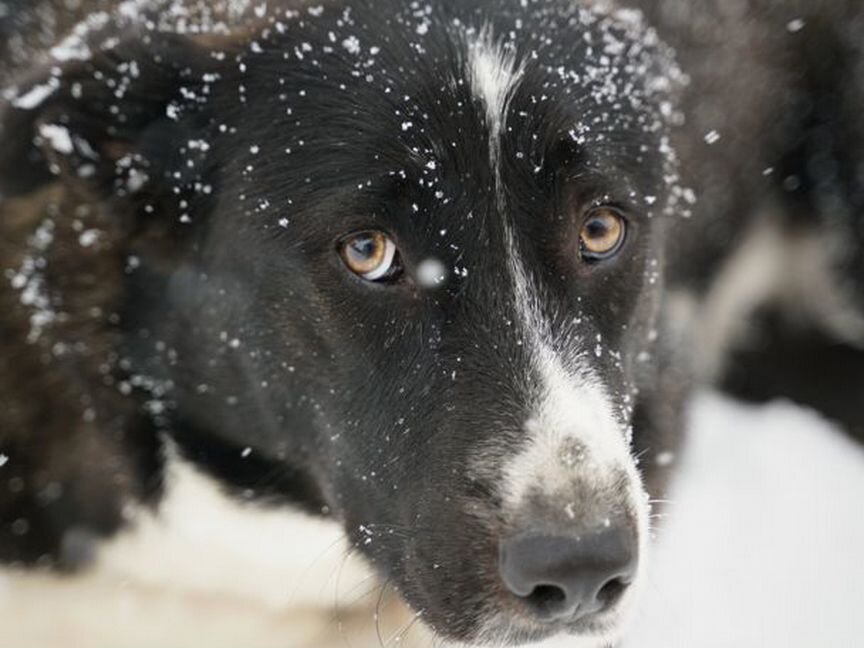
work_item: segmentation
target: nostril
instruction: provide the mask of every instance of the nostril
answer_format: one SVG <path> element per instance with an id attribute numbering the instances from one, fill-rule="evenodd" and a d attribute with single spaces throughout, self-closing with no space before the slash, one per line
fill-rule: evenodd
<path id="1" fill-rule="evenodd" d="M 567 594 L 561 587 L 554 585 L 540 585 L 535 587 L 529 595 L 521 598 L 541 617 L 553 617 L 566 608 L 567 604 Z"/>
<path id="2" fill-rule="evenodd" d="M 605 608 L 610 608 L 620 600 L 629 585 L 620 578 L 614 578 L 603 585 L 597 595 L 597 600 Z"/>

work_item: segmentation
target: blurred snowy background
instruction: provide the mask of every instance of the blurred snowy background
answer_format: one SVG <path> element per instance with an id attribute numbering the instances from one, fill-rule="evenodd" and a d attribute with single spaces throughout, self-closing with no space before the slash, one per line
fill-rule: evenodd
<path id="1" fill-rule="evenodd" d="M 702 395 L 693 405 L 689 449 L 679 460 L 680 471 L 654 557 L 652 583 L 644 601 L 642 613 L 624 648 L 855 648 L 864 645 L 864 449 L 814 414 L 786 403 L 753 408 L 713 395 Z"/>

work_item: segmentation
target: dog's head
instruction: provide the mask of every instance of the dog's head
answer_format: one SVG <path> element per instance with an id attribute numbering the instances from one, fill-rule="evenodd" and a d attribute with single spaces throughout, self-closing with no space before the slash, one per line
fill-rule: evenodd
<path id="1" fill-rule="evenodd" d="M 211 11 L 149 18 L 128 13 L 93 22 L 55 49 L 47 77 L 23 82 L 8 96 L 7 136 L 27 148 L 35 131 L 38 152 L 17 149 L 16 170 L 33 182 L 44 163 L 75 191 L 110 205 L 125 234 L 111 243 L 123 256 L 127 302 L 111 321 L 126 333 L 123 347 L 111 360 L 130 377 L 120 385 L 157 392 L 148 404 L 193 456 L 249 490 L 288 495 L 338 518 L 361 551 L 439 634 L 468 642 L 525 641 L 568 630 L 597 643 L 617 633 L 642 576 L 650 514 L 636 453 L 660 451 L 638 413 L 653 388 L 665 221 L 682 198 L 666 133 L 677 74 L 665 49 L 633 13 L 584 8 L 573 2 L 410 2 L 267 2 L 238 17 Z"/>

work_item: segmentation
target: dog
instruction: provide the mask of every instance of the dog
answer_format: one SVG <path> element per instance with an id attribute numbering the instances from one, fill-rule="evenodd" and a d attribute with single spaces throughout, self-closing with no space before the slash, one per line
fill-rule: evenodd
<path id="1" fill-rule="evenodd" d="M 864 15 L 854 2 L 768 2 L 730 3 L 441 0 L 427 4 L 392 1 L 82 2 L 71 8 L 48 0 L 6 16 L 0 166 L 0 254 L 7 279 L 0 289 L 0 427 L 0 558 L 17 569 L 37 566 L 85 575 L 106 562 L 105 546 L 146 532 L 189 482 L 222 492 L 245 511 L 332 521 L 362 561 L 437 639 L 468 645 L 516 645 L 570 633 L 576 646 L 615 644 L 645 583 L 653 504 L 660 500 L 679 451 L 686 398 L 694 382 L 715 382 L 752 399 L 782 393 L 820 404 L 809 387 L 795 392 L 779 362 L 805 337 L 848 359 L 859 353 L 860 273 L 861 123 L 854 108 L 864 86 L 854 26 Z M 783 350 L 752 343 L 767 326 Z M 177 562 L 169 577 L 183 580 L 181 569 L 204 555 Z M 298 542 L 284 541 L 285 555 L 304 556 Z M 235 516 L 225 528 L 254 524 Z"/>

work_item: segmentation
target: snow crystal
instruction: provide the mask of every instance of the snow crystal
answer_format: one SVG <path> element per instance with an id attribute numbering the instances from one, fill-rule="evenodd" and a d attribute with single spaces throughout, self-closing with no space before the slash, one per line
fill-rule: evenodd
<path id="1" fill-rule="evenodd" d="M 10 281 L 12 288 L 20 292 L 20 300 L 21 304 L 31 309 L 30 328 L 27 341 L 32 343 L 37 341 L 46 327 L 55 321 L 57 315 L 53 309 L 51 300 L 42 274 L 46 264 L 44 254 L 53 242 L 55 225 L 51 219 L 45 219 L 29 240 L 30 254 L 26 256 L 18 270 L 7 275 Z"/>
<path id="2" fill-rule="evenodd" d="M 142 189 L 149 179 L 149 176 L 144 172 L 139 169 L 134 168 L 130 169 L 126 183 L 128 189 L 130 193 L 136 193 Z"/>
<path id="3" fill-rule="evenodd" d="M 69 131 L 66 127 L 54 124 L 41 124 L 39 127 L 39 134 L 57 152 L 67 155 L 73 153 L 74 147 Z"/>
<path id="4" fill-rule="evenodd" d="M 42 104 L 45 100 L 56 92 L 60 85 L 58 79 L 52 77 L 47 83 L 34 86 L 26 93 L 13 98 L 11 104 L 16 108 L 24 110 L 31 110 L 36 108 Z"/>
<path id="5" fill-rule="evenodd" d="M 787 24 L 787 30 L 791 33 L 795 33 L 800 31 L 804 28 L 806 24 L 804 20 L 799 18 L 800 19 L 795 19 L 791 21 Z"/>
<path id="6" fill-rule="evenodd" d="M 704 139 L 707 144 L 712 145 L 720 141 L 721 137 L 718 131 L 712 130 L 706 134 Z"/>
<path id="7" fill-rule="evenodd" d="M 187 147 L 191 150 L 199 150 L 206 153 L 210 148 L 210 144 L 206 141 L 202 139 L 198 139 L 196 140 L 189 140 L 187 143 Z"/>
<path id="8" fill-rule="evenodd" d="M 50 50 L 51 55 L 56 61 L 63 62 L 74 60 L 88 60 L 93 55 L 87 44 L 80 36 L 74 34 Z"/>
<path id="9" fill-rule="evenodd" d="M 110 15 L 105 12 L 96 12 L 89 15 L 84 22 L 78 24 L 67 38 L 51 49 L 50 53 L 53 59 L 59 62 L 78 60 L 87 60 L 92 57 L 92 52 L 86 40 L 91 32 L 105 27 L 110 22 Z M 111 43 L 107 42 L 103 45 L 103 49 L 111 49 Z"/>
<path id="10" fill-rule="evenodd" d="M 0 467 L 2 467 L 8 462 L 9 458 L 8 456 L 4 454 L 0 454 Z"/>
<path id="11" fill-rule="evenodd" d="M 93 229 L 89 229 L 82 232 L 79 236 L 79 243 L 81 247 L 92 247 L 98 240 L 101 234 L 99 230 Z"/>
<path id="12" fill-rule="evenodd" d="M 665 467 L 669 466 L 674 463 L 675 459 L 674 453 L 666 451 L 657 454 L 655 461 L 657 465 L 661 467 Z"/>
<path id="13" fill-rule="evenodd" d="M 342 43 L 343 48 L 353 55 L 359 55 L 361 52 L 361 47 L 359 39 L 355 36 L 351 36 L 345 39 Z"/>
<path id="14" fill-rule="evenodd" d="M 447 269 L 441 261 L 430 257 L 419 264 L 417 270 L 417 281 L 420 286 L 424 288 L 434 288 L 439 286 L 446 281 L 448 277 L 448 273 Z"/>

